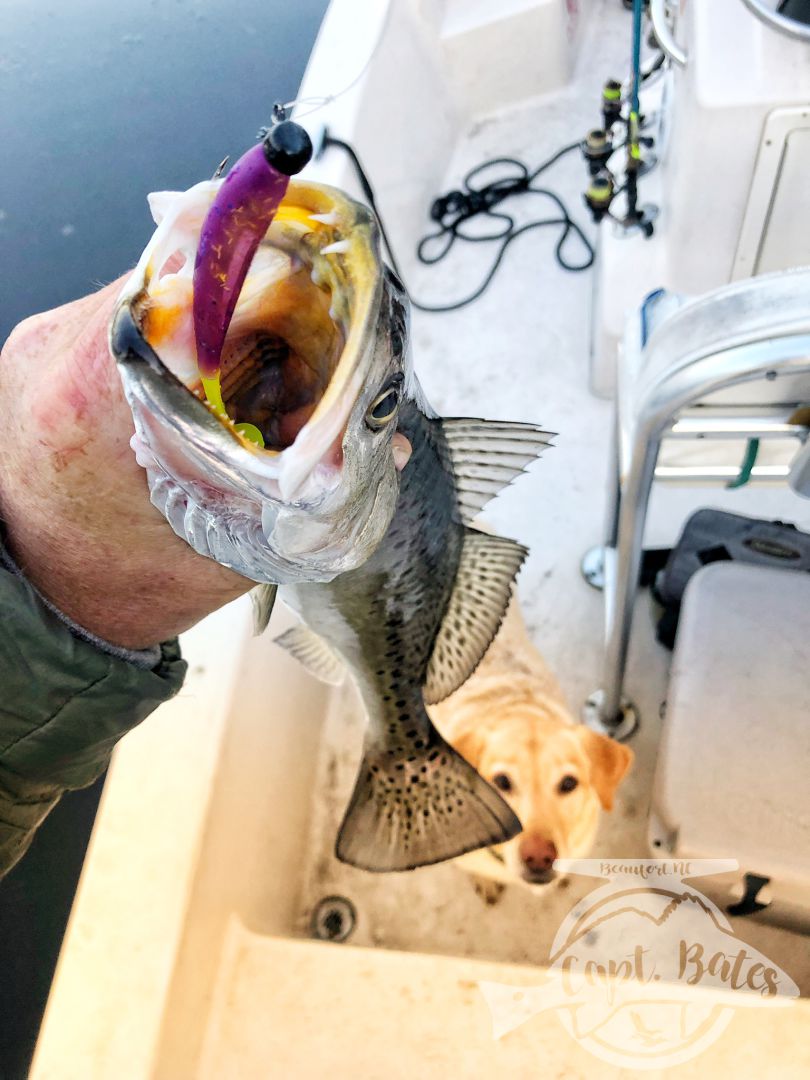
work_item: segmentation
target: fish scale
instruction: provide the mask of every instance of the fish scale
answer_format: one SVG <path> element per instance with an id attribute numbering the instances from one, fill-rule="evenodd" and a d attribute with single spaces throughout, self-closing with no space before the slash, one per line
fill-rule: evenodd
<path id="1" fill-rule="evenodd" d="M 500 588 L 500 609 L 488 617 L 485 637 L 479 636 L 470 671 L 478 662 L 498 627 L 508 601 L 511 583 L 526 553 L 519 544 L 472 531 L 464 523 L 451 450 L 443 433 L 442 420 L 427 417 L 414 401 L 402 402 L 397 425 L 414 449 L 402 477 L 396 511 L 384 540 L 364 565 L 323 585 L 302 584 L 283 588 L 281 595 L 352 672 L 369 716 L 363 759 L 354 791 L 339 833 L 335 852 L 342 861 L 373 871 L 403 870 L 457 856 L 475 848 L 505 841 L 520 830 L 520 823 L 500 796 L 443 740 L 426 713 L 424 688 L 440 634 L 450 634 L 443 646 L 452 660 L 470 663 L 466 642 L 473 637 L 476 604 L 485 608 L 493 583 Z M 461 571 L 470 541 L 480 549 L 478 573 L 468 582 Z M 534 441 L 533 451 L 520 456 L 520 466 L 536 454 L 543 433 L 525 424 L 520 430 Z M 472 602 L 472 609 L 452 605 L 461 582 Z M 301 659 L 300 635 L 285 642 Z"/>

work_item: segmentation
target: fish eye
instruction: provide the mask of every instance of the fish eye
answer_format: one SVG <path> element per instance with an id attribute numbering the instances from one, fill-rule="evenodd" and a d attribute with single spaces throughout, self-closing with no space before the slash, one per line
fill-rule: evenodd
<path id="1" fill-rule="evenodd" d="M 493 785 L 502 792 L 510 792 L 513 788 L 513 783 L 509 776 L 503 772 L 498 772 L 493 775 L 492 780 Z"/>
<path id="2" fill-rule="evenodd" d="M 558 784 L 558 792 L 561 794 L 565 794 L 571 792 L 578 786 L 579 782 L 575 776 L 568 774 L 566 774 Z"/>
<path id="3" fill-rule="evenodd" d="M 379 430 L 389 423 L 396 413 L 400 398 L 401 390 L 405 377 L 399 372 L 385 386 L 370 405 L 366 415 L 366 423 L 373 430 Z"/>

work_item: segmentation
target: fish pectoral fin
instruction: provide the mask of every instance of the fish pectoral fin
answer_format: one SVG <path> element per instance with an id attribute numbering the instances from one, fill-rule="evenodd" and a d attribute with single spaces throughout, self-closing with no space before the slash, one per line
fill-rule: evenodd
<path id="1" fill-rule="evenodd" d="M 477 667 L 495 637 L 508 607 L 513 582 L 527 554 L 527 549 L 513 540 L 478 532 L 467 528 L 454 587 L 430 657 L 423 693 L 426 704 L 434 704 L 443 700 L 462 685 Z"/>
<path id="2" fill-rule="evenodd" d="M 313 675 L 324 682 L 336 686 L 341 684 L 345 676 L 345 666 L 336 653 L 314 632 L 302 624 L 291 628 L 274 640 L 276 644 L 285 649 Z"/>
<path id="3" fill-rule="evenodd" d="M 440 421 L 450 455 L 461 516 L 465 524 L 469 524 L 480 510 L 517 476 L 550 445 L 553 434 L 531 424 L 484 420 L 471 418 L 451 418 Z"/>
<path id="4" fill-rule="evenodd" d="M 338 835 L 335 854 L 341 862 L 372 872 L 403 871 L 451 859 L 473 850 L 505 842 L 522 830 L 519 820 L 498 793 L 432 727 L 426 748 L 415 757 L 410 747 L 393 756 L 380 746 L 366 746 L 356 785 Z"/>
<path id="5" fill-rule="evenodd" d="M 250 591 L 250 596 L 253 608 L 253 636 L 258 636 L 262 634 L 268 625 L 274 606 L 278 586 L 274 584 L 260 584 Z"/>

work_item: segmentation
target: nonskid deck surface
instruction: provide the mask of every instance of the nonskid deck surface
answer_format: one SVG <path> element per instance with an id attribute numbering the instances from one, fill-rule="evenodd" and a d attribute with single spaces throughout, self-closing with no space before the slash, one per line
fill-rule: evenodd
<path id="1" fill-rule="evenodd" d="M 600 684 L 603 600 L 580 576 L 579 561 L 586 548 L 602 540 L 611 405 L 588 392 L 588 369 L 592 273 L 563 273 L 552 257 L 558 233 L 551 229 L 532 232 L 513 243 L 490 289 L 474 305 L 453 314 L 432 315 L 414 311 L 412 339 L 416 369 L 431 403 L 440 413 L 537 422 L 559 433 L 555 448 L 489 508 L 484 518 L 498 531 L 527 543 L 532 551 L 519 579 L 519 594 L 531 635 L 558 677 L 576 716 L 586 696 Z M 334 698 L 321 753 L 304 885 L 299 905 L 299 932 L 308 935 L 312 909 L 326 895 L 349 897 L 359 913 L 352 943 L 540 964 L 545 961 L 561 920 L 594 884 L 582 878 L 536 892 L 514 885 L 491 907 L 477 895 L 469 877 L 451 863 L 400 875 L 370 875 L 342 865 L 332 855 L 335 836 L 356 775 L 363 721 L 362 708 L 349 687 Z M 444 182 L 445 191 L 458 186 L 467 170 L 493 156 L 515 156 L 533 167 L 598 123 L 599 89 L 607 76 L 623 77 L 628 65 L 630 23 L 620 4 L 610 3 L 591 21 L 572 82 L 561 92 L 475 121 L 460 137 Z M 604 816 L 594 856 L 647 857 L 646 819 L 670 654 L 656 643 L 649 594 L 639 596 L 626 688 L 641 712 L 642 726 L 632 742 L 637 762 L 611 814 Z M 736 491 L 657 487 L 651 507 L 647 544 L 672 544 L 690 511 L 706 504 L 764 517 L 782 517 L 810 529 L 810 504 L 784 490 L 755 488 Z M 426 303 L 450 302 L 472 290 L 486 273 L 494 253 L 486 246 L 465 245 L 437 268 L 420 267 L 413 256 L 415 238 L 398 229 L 397 192 L 379 197 L 411 292 Z M 759 948 L 810 993 L 810 952 L 784 930 L 737 922 L 737 935 Z M 593 238 L 581 200 L 586 168 L 574 153 L 542 177 Z M 552 213 L 545 199 L 527 196 L 514 208 L 517 221 Z"/>

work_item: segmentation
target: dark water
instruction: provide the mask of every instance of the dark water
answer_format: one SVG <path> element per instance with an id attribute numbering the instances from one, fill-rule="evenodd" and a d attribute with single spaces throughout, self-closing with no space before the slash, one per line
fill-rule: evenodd
<path id="1" fill-rule="evenodd" d="M 273 101 L 294 98 L 327 0 L 15 0 L 0 0 L 0 146 L 3 150 L 0 189 L 0 342 L 19 319 L 84 294 L 97 283 L 112 280 L 135 262 L 152 228 L 144 196 L 150 191 L 186 187 L 210 175 L 225 154 L 238 155 L 251 145 L 258 128 L 269 120 Z"/>
<path id="2" fill-rule="evenodd" d="M 145 198 L 148 191 L 186 187 L 210 175 L 226 153 L 237 156 L 252 144 L 257 128 L 269 120 L 273 102 L 295 97 L 327 0 L 231 0 L 0 0 L 0 343 L 19 319 L 79 296 L 122 273 L 135 262 L 153 229 Z M 0 1080 L 25 1077 L 101 790 L 100 784 L 66 797 L 42 828 L 27 856 L 0 885 Z M 76 1075 L 80 1062 L 66 1062 L 66 1074 Z"/>

